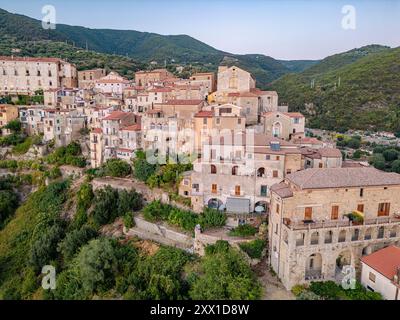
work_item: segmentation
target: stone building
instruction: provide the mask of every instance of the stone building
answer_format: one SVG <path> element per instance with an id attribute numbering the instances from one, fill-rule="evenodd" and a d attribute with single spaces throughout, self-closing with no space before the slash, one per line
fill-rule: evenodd
<path id="1" fill-rule="evenodd" d="M 0 106 L 0 131 L 1 129 L 3 135 L 8 134 L 11 132 L 7 129 L 2 129 L 2 127 L 7 125 L 10 121 L 15 120 L 19 118 L 19 110 L 17 106 L 11 105 L 3 104 L 1 105 Z"/>
<path id="2" fill-rule="evenodd" d="M 261 117 L 261 121 L 264 126 L 264 133 L 270 136 L 272 136 L 286 140 L 291 140 L 294 135 L 299 136 L 299 135 L 304 136 L 305 122 L 305 117 L 301 113 L 295 112 L 284 112 L 286 113 L 276 111 L 264 113 Z"/>
<path id="3" fill-rule="evenodd" d="M 148 84 L 155 83 L 159 83 L 165 79 L 173 77 L 173 76 L 168 70 L 164 69 L 153 69 L 155 70 L 145 71 L 139 71 L 135 73 L 135 84 L 138 86 L 147 86 Z"/>
<path id="4" fill-rule="evenodd" d="M 106 71 L 107 70 L 98 68 L 99 69 L 95 69 L 78 71 L 78 80 L 79 88 L 83 89 L 87 89 L 92 88 L 95 86 L 95 81 L 100 79 L 106 76 Z"/>
<path id="5" fill-rule="evenodd" d="M 246 122 L 246 117 L 241 115 L 241 108 L 232 104 L 224 104 L 222 105 L 218 105 L 210 106 L 208 110 L 202 110 L 194 115 L 195 146 L 197 152 L 201 152 L 201 148 L 204 142 L 208 141 L 209 137 L 213 135 L 219 135 L 222 131 L 241 132 L 245 130 Z"/>
<path id="6" fill-rule="evenodd" d="M 370 167 L 356 167 L 354 168 L 339 168 L 307 169 L 287 175 L 283 182 L 273 185 L 271 189 L 269 224 L 269 257 L 271 266 L 288 290 L 295 285 L 321 280 L 341 280 L 343 266 L 350 265 L 359 270 L 359 262 L 361 257 L 391 244 L 400 244 L 400 175 L 395 173 L 386 173 Z"/>
<path id="7" fill-rule="evenodd" d="M 104 147 L 103 138 L 103 133 L 101 128 L 92 128 L 90 134 L 90 158 L 91 166 L 92 168 L 96 168 L 100 167 L 103 163 L 103 151 Z"/>
<path id="8" fill-rule="evenodd" d="M 125 88 L 129 87 L 129 81 L 115 72 L 110 72 L 109 74 L 99 79 L 95 80 L 95 89 L 103 93 L 105 93 L 117 95 L 122 97 L 123 92 Z"/>
<path id="9" fill-rule="evenodd" d="M 41 58 L 25 57 L 3 56 L 0 59 L 0 93 L 5 94 L 32 94 L 38 90 L 45 90 L 63 87 L 78 87 L 76 66 L 58 58 Z"/>
<path id="10" fill-rule="evenodd" d="M 268 207 L 271 185 L 281 181 L 288 174 L 301 169 L 301 154 L 298 148 L 287 142 L 268 137 L 262 134 L 254 134 L 249 131 L 245 133 L 232 135 L 232 133 L 217 135 L 210 138 L 210 143 L 203 146 L 201 158 L 193 162 L 193 170 L 189 178 L 185 177 L 181 184 L 183 194 L 191 197 L 194 211 L 201 211 L 204 206 L 221 209 L 230 213 L 245 214 L 257 211 L 266 213 Z M 190 191 L 185 193 L 187 188 L 190 183 Z"/>

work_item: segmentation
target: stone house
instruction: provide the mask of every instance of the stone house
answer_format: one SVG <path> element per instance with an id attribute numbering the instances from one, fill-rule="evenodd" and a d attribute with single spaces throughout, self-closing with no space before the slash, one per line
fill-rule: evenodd
<path id="1" fill-rule="evenodd" d="M 272 186 L 271 191 L 269 223 L 269 259 L 271 266 L 288 290 L 297 284 L 302 284 L 320 280 L 340 280 L 344 265 L 351 265 L 358 271 L 361 257 L 391 244 L 400 244 L 400 200 L 398 196 L 400 191 L 400 175 L 395 173 L 386 173 L 370 167 L 356 167 L 354 168 L 339 168 L 307 169 L 287 175 L 283 181 Z"/>

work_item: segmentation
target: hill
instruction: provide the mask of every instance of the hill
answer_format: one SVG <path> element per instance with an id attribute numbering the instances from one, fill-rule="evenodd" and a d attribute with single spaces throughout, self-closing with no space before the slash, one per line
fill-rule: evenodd
<path id="1" fill-rule="evenodd" d="M 269 88 L 277 91 L 280 97 L 280 101 L 288 103 L 291 110 L 303 112 L 310 118 L 309 125 L 318 128 L 339 130 L 356 129 L 389 130 L 400 131 L 400 48 L 391 49 L 383 46 L 372 45 L 356 49 L 326 58 L 303 72 L 296 74 L 287 74 L 272 83 Z"/>
<path id="2" fill-rule="evenodd" d="M 314 62 L 304 60 L 300 65 L 296 62 L 292 62 L 291 67 L 284 63 L 267 56 L 258 54 L 238 55 L 216 49 L 187 35 L 166 35 L 128 30 L 93 29 L 77 26 L 71 26 L 58 23 L 55 30 L 44 30 L 41 25 L 41 21 L 22 15 L 10 13 L 0 8 L 0 36 L 11 38 L 16 42 L 27 41 L 37 41 L 68 42 L 73 46 L 92 50 L 97 52 L 127 56 L 143 62 L 157 61 L 160 65 L 166 63 L 193 65 L 205 71 L 215 71 L 220 63 L 234 63 L 246 69 L 255 75 L 261 87 L 283 75 L 290 72 L 302 70 Z"/>

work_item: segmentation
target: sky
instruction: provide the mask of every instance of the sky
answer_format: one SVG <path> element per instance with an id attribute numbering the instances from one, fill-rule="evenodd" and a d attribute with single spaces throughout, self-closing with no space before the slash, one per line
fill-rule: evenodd
<path id="1" fill-rule="evenodd" d="M 380 44 L 395 47 L 400 46 L 400 0 L 307 0 L 193 0 L 38 0 L 0 0 L 0 7 L 10 12 L 22 14 L 38 19 L 43 19 L 42 9 L 43 5 L 53 5 L 56 10 L 56 22 L 87 27 L 144 31 L 162 34 L 187 34 L 220 50 L 238 54 L 256 53 L 271 56 L 277 59 L 320 59 L 333 54 L 370 44 Z M 349 11 L 341 12 L 345 5 L 353 6 Z M 343 18 L 346 23 L 343 29 Z"/>

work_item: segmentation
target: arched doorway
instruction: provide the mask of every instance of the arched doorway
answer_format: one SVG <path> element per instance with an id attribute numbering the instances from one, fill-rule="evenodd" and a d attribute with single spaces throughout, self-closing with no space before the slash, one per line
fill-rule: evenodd
<path id="1" fill-rule="evenodd" d="M 267 213 L 267 209 L 268 207 L 267 202 L 263 201 L 259 201 L 255 203 L 255 207 L 254 211 L 258 213 Z"/>
<path id="2" fill-rule="evenodd" d="M 265 175 L 265 168 L 262 167 L 258 169 L 257 172 L 257 177 L 264 177 Z"/>
<path id="3" fill-rule="evenodd" d="M 210 200 L 209 198 L 208 204 L 208 208 L 214 209 L 218 210 L 223 204 L 223 202 L 217 198 L 211 198 Z"/>
<path id="4" fill-rule="evenodd" d="M 322 258 L 321 254 L 317 253 L 314 253 L 309 256 L 306 261 L 305 272 L 305 280 L 321 279 L 322 275 Z"/>
<path id="5" fill-rule="evenodd" d="M 353 265 L 352 259 L 352 255 L 350 251 L 351 250 L 345 250 L 340 253 L 339 254 L 336 259 L 336 263 L 335 276 L 338 281 L 341 281 L 342 277 L 343 279 L 344 274 L 342 273 L 343 267 L 350 265 Z"/>

